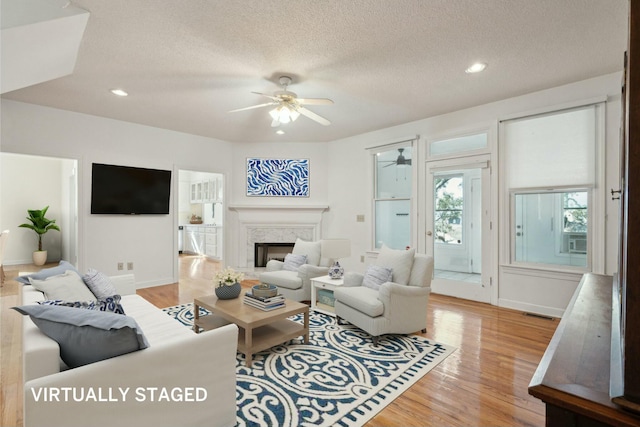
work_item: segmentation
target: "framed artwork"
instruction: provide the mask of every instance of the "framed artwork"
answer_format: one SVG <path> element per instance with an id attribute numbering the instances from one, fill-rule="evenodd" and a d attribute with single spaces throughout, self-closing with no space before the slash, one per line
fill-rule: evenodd
<path id="1" fill-rule="evenodd" d="M 309 159 L 277 159 L 247 158 L 247 196 L 303 197 L 309 197 Z"/>

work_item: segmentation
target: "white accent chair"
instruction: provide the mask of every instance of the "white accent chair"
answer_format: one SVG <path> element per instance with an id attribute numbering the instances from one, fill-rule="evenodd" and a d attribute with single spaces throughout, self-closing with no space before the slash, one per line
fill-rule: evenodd
<path id="1" fill-rule="evenodd" d="M 266 272 L 259 275 L 259 282 L 277 286 L 279 291 L 285 298 L 296 301 L 311 301 L 311 278 L 328 275 L 328 270 L 331 260 L 322 257 L 321 248 L 321 241 L 309 242 L 297 239 L 292 250 L 292 254 L 297 255 L 307 255 L 307 263 L 300 266 L 297 271 L 283 270 L 284 262 L 276 260 L 271 260 L 266 263 Z"/>
<path id="2" fill-rule="evenodd" d="M 8 239 L 9 235 L 9 230 L 5 230 L 0 233 L 0 286 L 4 284 L 5 276 L 3 265 L 6 243 Z"/>
<path id="3" fill-rule="evenodd" d="M 430 285 L 433 272 L 433 258 L 423 254 L 415 254 L 414 250 L 408 251 L 395 251 L 384 247 L 374 264 L 383 267 L 393 268 L 392 281 L 381 284 L 378 290 L 363 285 L 364 275 L 352 272 L 345 274 L 344 285 L 339 287 L 334 291 L 335 301 L 335 311 L 338 323 L 343 319 L 358 327 L 371 335 L 373 339 L 373 344 L 377 345 L 379 336 L 386 334 L 407 334 L 420 331 L 426 334 L 428 301 L 431 289 Z"/>

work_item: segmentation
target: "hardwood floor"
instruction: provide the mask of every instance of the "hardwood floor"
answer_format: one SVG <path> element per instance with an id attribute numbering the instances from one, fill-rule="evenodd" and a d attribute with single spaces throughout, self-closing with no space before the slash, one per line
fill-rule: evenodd
<path id="1" fill-rule="evenodd" d="M 544 426 L 544 407 L 542 402 L 528 395 L 527 386 L 559 322 L 559 319 L 550 320 L 527 316 L 520 312 L 454 298 L 431 294 L 427 334 L 422 334 L 430 339 L 458 347 L 455 352 L 367 423 L 367 427 L 390 426 Z M 21 348 L 20 315 L 9 308 L 19 304 L 17 272 L 33 270 L 34 266 L 6 266 L 7 281 L 0 291 L 2 349 L 0 355 L 1 380 L 0 392 L 1 412 L 0 425 L 4 427 L 22 426 Z M 198 257 L 180 256 L 180 283 L 138 290 L 139 294 L 160 308 L 193 301 L 194 297 L 212 293 L 211 277 L 221 265 Z"/>

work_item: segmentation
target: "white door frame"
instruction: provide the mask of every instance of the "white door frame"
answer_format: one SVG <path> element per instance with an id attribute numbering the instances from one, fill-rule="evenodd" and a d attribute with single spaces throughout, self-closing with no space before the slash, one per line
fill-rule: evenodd
<path id="1" fill-rule="evenodd" d="M 481 169 L 482 191 L 482 268 L 481 279 L 482 285 L 472 284 L 462 281 L 439 279 L 433 278 L 431 286 L 432 292 L 477 301 L 490 303 L 494 304 L 497 292 L 493 291 L 494 248 L 495 234 L 492 225 L 493 210 L 492 199 L 492 183 L 489 153 L 475 156 L 462 157 L 440 160 L 426 161 L 425 186 L 425 231 L 426 253 L 434 257 L 434 247 L 435 231 L 433 226 L 434 218 L 433 203 L 434 199 L 433 188 L 434 181 L 433 177 L 434 173 L 467 169 Z"/>

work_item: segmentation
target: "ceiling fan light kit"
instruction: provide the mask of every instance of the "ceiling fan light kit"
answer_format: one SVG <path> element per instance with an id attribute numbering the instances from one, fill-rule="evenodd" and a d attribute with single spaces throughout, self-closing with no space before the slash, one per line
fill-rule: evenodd
<path id="1" fill-rule="evenodd" d="M 287 90 L 287 86 L 291 84 L 292 80 L 289 76 L 282 76 L 278 79 L 283 90 L 274 92 L 273 95 L 257 92 L 252 93 L 269 98 L 271 102 L 261 104 L 229 111 L 232 112 L 237 112 L 269 106 L 276 106 L 268 112 L 272 119 L 271 127 L 275 127 L 295 121 L 301 114 L 312 120 L 322 125 L 327 126 L 331 124 L 329 120 L 305 108 L 303 105 L 329 105 L 334 104 L 332 100 L 325 98 L 297 98 L 297 94 Z"/>

